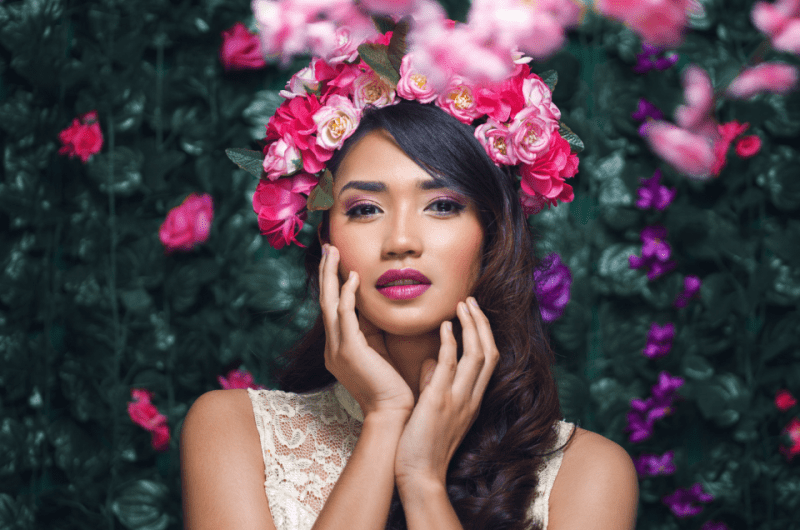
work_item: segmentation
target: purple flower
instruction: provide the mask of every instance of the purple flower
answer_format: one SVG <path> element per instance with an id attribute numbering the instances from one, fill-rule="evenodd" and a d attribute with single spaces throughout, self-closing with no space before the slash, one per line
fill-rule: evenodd
<path id="1" fill-rule="evenodd" d="M 673 460 L 675 451 L 671 450 L 662 455 L 650 454 L 643 454 L 634 460 L 635 467 L 639 475 L 643 477 L 663 475 L 669 475 L 674 473 L 676 469 Z"/>
<path id="2" fill-rule="evenodd" d="M 661 170 L 658 168 L 652 177 L 640 179 L 642 186 L 637 189 L 639 198 L 635 206 L 641 209 L 653 208 L 662 211 L 670 205 L 676 194 L 676 188 L 669 189 L 665 186 L 660 185 L 661 174 Z"/>
<path id="3" fill-rule="evenodd" d="M 707 521 L 701 528 L 701 530 L 730 530 L 728 526 L 725 523 L 721 522 Z"/>
<path id="4" fill-rule="evenodd" d="M 642 256 L 640 257 L 633 255 L 629 256 L 629 262 L 630 268 L 635 269 L 643 268 L 647 269 L 647 275 L 649 280 L 653 280 L 670 271 L 675 268 L 677 262 L 668 260 L 671 254 L 671 249 L 669 245 L 665 240 L 667 233 L 666 229 L 660 226 L 651 226 L 643 229 L 640 235 L 643 243 L 642 248 Z"/>
<path id="5" fill-rule="evenodd" d="M 625 430 L 630 432 L 628 440 L 634 443 L 648 439 L 652 434 L 655 421 L 672 413 L 672 403 L 676 396 L 676 390 L 684 384 L 684 379 L 670 376 L 665 370 L 659 374 L 659 382 L 651 388 L 652 396 L 645 400 L 637 399 L 631 399 L 631 411 L 626 415 L 628 423 Z"/>
<path id="6" fill-rule="evenodd" d="M 671 404 L 674 399 L 676 392 L 685 382 L 684 378 L 671 376 L 668 372 L 662 371 L 659 375 L 659 380 L 657 384 L 652 387 L 652 393 L 657 403 L 662 403 Z"/>
<path id="7" fill-rule="evenodd" d="M 713 496 L 702 491 L 702 484 L 696 483 L 689 489 L 685 489 L 679 488 L 672 494 L 662 498 L 662 502 L 668 506 L 676 517 L 683 518 L 699 514 L 704 509 L 700 506 L 693 505 L 696 502 L 709 502 L 713 500 Z"/>
<path id="8" fill-rule="evenodd" d="M 536 295 L 539 302 L 541 314 L 544 321 L 551 322 L 561 317 L 565 307 L 570 299 L 570 289 L 572 281 L 572 276 L 568 267 L 561 262 L 560 256 L 556 253 L 551 253 L 543 259 L 540 266 L 534 273 Z"/>
<path id="9" fill-rule="evenodd" d="M 640 98 L 638 104 L 637 110 L 631 115 L 634 120 L 643 122 L 650 118 L 659 121 L 664 119 L 664 114 L 653 104 L 643 98 Z"/>
<path id="10" fill-rule="evenodd" d="M 661 48 L 646 44 L 643 44 L 643 51 L 636 55 L 637 63 L 633 68 L 634 72 L 642 74 L 654 69 L 661 71 L 668 69 L 676 63 L 679 58 L 678 54 L 671 52 L 668 53 Z"/>
<path id="11" fill-rule="evenodd" d="M 667 354 L 671 349 L 675 333 L 674 323 L 667 323 L 661 326 L 656 323 L 652 323 L 648 333 L 646 346 L 643 350 L 643 354 L 650 359 L 660 358 Z"/>
<path id="12" fill-rule="evenodd" d="M 674 306 L 677 308 L 682 308 L 686 306 L 689 300 L 697 294 L 702 283 L 698 276 L 686 276 L 684 279 L 684 290 L 680 293 L 679 293 L 674 302 Z"/>

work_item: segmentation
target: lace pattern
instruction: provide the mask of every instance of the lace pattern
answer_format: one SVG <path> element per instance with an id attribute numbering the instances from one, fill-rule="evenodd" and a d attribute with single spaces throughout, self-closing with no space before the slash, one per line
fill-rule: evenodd
<path id="1" fill-rule="evenodd" d="M 277 530 L 310 530 L 351 455 L 361 431 L 363 414 L 357 402 L 341 384 L 337 382 L 332 385 L 316 392 L 301 394 L 288 393 L 276 390 L 248 390 L 253 407 L 256 425 L 260 436 L 265 466 L 265 490 L 273 520 Z M 535 520 L 541 522 L 543 530 L 547 528 L 549 496 L 561 463 L 563 450 L 546 458 L 541 471 L 536 497 L 529 512 Z M 559 447 L 568 439 L 573 424 L 562 421 L 553 427 L 559 429 Z"/>

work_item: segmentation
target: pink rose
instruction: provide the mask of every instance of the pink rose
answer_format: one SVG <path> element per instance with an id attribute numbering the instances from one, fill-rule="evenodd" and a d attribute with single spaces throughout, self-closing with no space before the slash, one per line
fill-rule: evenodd
<path id="1" fill-rule="evenodd" d="M 264 386 L 255 384 L 252 374 L 245 370 L 232 370 L 227 373 L 226 377 L 216 376 L 223 389 L 244 389 L 248 388 L 259 389 L 264 389 Z"/>
<path id="2" fill-rule="evenodd" d="M 262 55 L 259 38 L 257 35 L 251 33 L 243 23 L 237 22 L 234 26 L 229 29 L 222 32 L 222 37 L 223 41 L 219 52 L 220 60 L 226 71 L 231 70 L 246 70 L 263 68 L 266 64 Z"/>
<path id="3" fill-rule="evenodd" d="M 752 9 L 751 18 L 755 26 L 769 37 L 773 47 L 777 50 L 800 54 L 800 3 L 796 0 L 779 0 L 772 4 L 764 2 L 757 2 Z"/>
<path id="4" fill-rule="evenodd" d="M 520 200 L 524 213 L 526 216 L 538 214 L 544 207 L 549 204 L 548 199 L 540 195 L 530 196 L 521 189 L 520 192 Z"/>
<path id="5" fill-rule="evenodd" d="M 309 93 L 319 92 L 320 87 L 320 83 L 316 78 L 315 65 L 322 60 L 314 59 L 309 66 L 300 70 L 293 75 L 287 83 L 286 88 L 279 93 L 284 99 L 291 99 L 298 96 L 305 96 Z"/>
<path id="6" fill-rule="evenodd" d="M 499 123 L 504 123 L 513 118 L 527 105 L 523 88 L 525 80 L 530 74 L 530 67 L 526 64 L 516 64 L 514 75 L 504 79 L 501 83 L 479 88 L 476 92 L 476 100 L 477 108 L 481 115 L 485 114 Z"/>
<path id="7" fill-rule="evenodd" d="M 155 450 L 162 451 L 167 449 L 170 438 L 169 430 L 166 416 L 159 413 L 157 409 L 150 401 L 152 397 L 152 393 L 148 391 L 139 389 L 132 389 L 131 393 L 134 401 L 127 404 L 127 409 L 129 416 L 133 422 L 150 432 L 152 436 L 151 444 Z"/>
<path id="8" fill-rule="evenodd" d="M 97 111 L 91 111 L 75 118 L 70 126 L 59 133 L 59 139 L 63 145 L 59 150 L 59 154 L 65 154 L 72 158 L 79 157 L 84 164 L 89 160 L 89 158 L 101 150 L 103 143 L 103 137 L 98 120 Z"/>
<path id="9" fill-rule="evenodd" d="M 474 134 L 491 158 L 498 166 L 507 165 L 515 165 L 517 161 L 514 155 L 513 148 L 513 140 L 511 139 L 509 129 L 505 125 L 496 123 L 490 117 L 486 123 L 482 124 L 475 128 Z"/>
<path id="10" fill-rule="evenodd" d="M 686 103 L 678 107 L 676 111 L 676 123 L 682 128 L 697 134 L 712 135 L 716 126 L 712 114 L 714 102 L 713 97 L 713 89 L 709 75 L 703 69 L 692 65 L 687 68 L 683 74 L 684 99 Z"/>
<path id="11" fill-rule="evenodd" d="M 291 136 L 287 135 L 282 138 L 270 144 L 267 153 L 263 162 L 263 167 L 269 179 L 274 181 L 280 177 L 290 175 L 298 171 L 302 168 L 302 160 L 299 152 L 294 145 Z"/>
<path id="12" fill-rule="evenodd" d="M 355 132 L 360 120 L 360 110 L 355 107 L 348 98 L 338 95 L 332 95 L 326 102 L 326 106 L 322 107 L 315 112 L 313 119 L 317 127 L 317 144 L 321 147 L 332 151 L 341 147 L 345 140 Z"/>
<path id="13" fill-rule="evenodd" d="M 466 83 L 464 79 L 457 76 L 453 76 L 447 86 L 439 95 L 436 100 L 436 104 L 443 110 L 463 123 L 470 125 L 477 118 L 485 114 L 478 110 L 475 95 L 475 89 Z"/>
<path id="14" fill-rule="evenodd" d="M 411 14 L 417 5 L 417 0 L 361 0 L 360 4 L 372 13 L 394 15 L 401 15 Z"/>
<path id="15" fill-rule="evenodd" d="M 537 74 L 530 74 L 524 80 L 522 86 L 522 93 L 526 106 L 534 106 L 547 108 L 557 122 L 561 117 L 560 109 L 552 102 L 552 93 L 550 89 Z"/>
<path id="16" fill-rule="evenodd" d="M 518 113 L 509 128 L 509 135 L 512 141 L 511 145 L 514 158 L 520 163 L 531 164 L 542 154 L 549 149 L 552 134 L 558 127 L 558 122 L 547 107 L 530 106 Z"/>
<path id="17" fill-rule="evenodd" d="M 547 199 L 554 205 L 556 201 L 569 202 L 574 198 L 572 187 L 564 182 L 565 178 L 571 178 L 578 172 L 578 157 L 570 152 L 570 144 L 557 133 L 551 136 L 550 146 L 548 151 L 536 159 L 533 164 L 524 164 L 521 168 L 521 188 L 523 192 L 531 196 L 540 195 Z"/>
<path id="18" fill-rule="evenodd" d="M 682 34 L 687 22 L 687 10 L 694 7 L 692 0 L 598 0 L 596 4 L 597 9 L 604 15 L 621 21 L 641 36 L 645 42 L 654 46 L 664 48 L 671 48 L 676 46 L 682 41 Z"/>
<path id="19" fill-rule="evenodd" d="M 304 97 L 297 97 L 284 101 L 278 108 L 275 114 L 271 117 L 267 126 L 266 141 L 271 142 L 282 138 L 286 135 L 290 136 L 295 147 L 299 150 L 305 171 L 314 175 L 326 167 L 324 163 L 331 158 L 333 151 L 319 146 L 315 134 L 317 130 L 317 125 L 314 120 L 314 115 L 322 106 L 315 95 L 310 94 Z"/>
<path id="20" fill-rule="evenodd" d="M 678 171 L 682 173 L 698 179 L 706 179 L 711 175 L 716 159 L 713 139 L 702 135 L 696 134 L 667 122 L 663 121 L 650 120 L 642 125 L 640 132 L 646 139 L 654 152 Z"/>
<path id="21" fill-rule="evenodd" d="M 362 75 L 365 69 L 357 64 L 342 63 L 335 65 L 330 65 L 321 60 L 317 60 L 315 64 L 315 71 L 316 79 L 323 84 L 321 104 L 327 104 L 327 99 L 333 95 L 339 95 L 347 97 L 352 96 L 355 79 Z"/>
<path id="22" fill-rule="evenodd" d="M 258 215 L 258 222 L 261 233 L 266 236 L 270 245 L 279 250 L 287 244 L 295 243 L 300 245 L 296 237 L 303 225 L 306 215 L 305 208 L 307 200 L 302 194 L 308 195 L 317 183 L 317 179 L 310 175 L 301 173 L 293 177 L 281 178 L 273 182 L 261 179 L 252 198 L 254 212 Z"/>
<path id="23" fill-rule="evenodd" d="M 400 73 L 400 80 L 397 86 L 397 95 L 408 100 L 415 100 L 421 103 L 429 103 L 435 100 L 438 94 L 434 88 L 429 84 L 426 76 L 418 72 L 412 65 L 413 57 L 413 53 L 408 53 L 402 58 Z"/>
<path id="24" fill-rule="evenodd" d="M 774 62 L 767 62 L 751 68 L 747 68 L 738 75 L 726 90 L 726 95 L 735 99 L 747 99 L 759 93 L 766 92 L 780 94 L 785 94 L 796 87 L 798 80 L 798 70 L 796 66 Z"/>
<path id="25" fill-rule="evenodd" d="M 208 238 L 213 218 L 213 201 L 211 196 L 207 194 L 199 195 L 193 192 L 178 206 L 171 209 L 159 230 L 159 236 L 162 243 L 166 248 L 167 253 L 178 250 L 187 251 L 192 249 L 196 244 L 205 242 Z"/>
<path id="26" fill-rule="evenodd" d="M 362 109 L 368 105 L 379 107 L 383 107 L 395 103 L 395 91 L 393 87 L 381 78 L 372 70 L 368 69 L 355 79 L 353 85 L 353 100 L 357 109 Z"/>
<path id="27" fill-rule="evenodd" d="M 749 128 L 749 123 L 741 124 L 735 120 L 724 124 L 717 125 L 717 135 L 714 142 L 715 162 L 711 170 L 711 175 L 718 176 L 727 164 L 727 153 L 732 142 L 739 136 Z"/>
<path id="28" fill-rule="evenodd" d="M 760 151 L 762 144 L 760 137 L 756 135 L 750 135 L 741 138 L 737 143 L 735 149 L 737 155 L 741 158 L 749 158 L 755 155 Z"/>
<path id="29" fill-rule="evenodd" d="M 351 28 L 345 26 L 337 28 L 335 33 L 336 47 L 329 51 L 325 56 L 326 62 L 331 65 L 335 65 L 344 62 L 354 62 L 358 57 L 358 52 L 357 48 L 360 43 L 355 39 Z"/>

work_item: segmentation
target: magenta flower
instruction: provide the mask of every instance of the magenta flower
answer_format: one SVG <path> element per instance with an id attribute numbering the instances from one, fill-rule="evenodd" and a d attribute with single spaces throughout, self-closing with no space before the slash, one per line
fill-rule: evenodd
<path id="1" fill-rule="evenodd" d="M 542 260 L 542 266 L 534 272 L 536 295 L 539 302 L 541 314 L 544 321 L 551 322 L 561 317 L 566 306 L 570 299 L 570 289 L 572 281 L 572 276 L 569 268 L 561 262 L 560 256 L 556 253 L 551 253 Z"/>
<path id="2" fill-rule="evenodd" d="M 674 302 L 674 306 L 678 308 L 682 308 L 686 306 L 691 299 L 698 293 L 702 283 L 698 276 L 686 276 L 684 279 L 684 290 L 680 293 L 679 293 Z"/>
<path id="3" fill-rule="evenodd" d="M 190 193 L 181 204 L 171 209 L 159 229 L 159 238 L 165 248 L 165 253 L 169 254 L 175 251 L 189 251 L 199 244 L 203 243 L 208 240 L 214 215 L 213 200 L 210 194 Z"/>
<path id="4" fill-rule="evenodd" d="M 672 52 L 667 53 L 663 48 L 661 48 L 643 42 L 643 51 L 636 55 L 637 63 L 633 68 L 634 72 L 642 74 L 654 69 L 660 71 L 665 70 L 676 64 L 679 59 L 679 54 Z"/>
<path id="5" fill-rule="evenodd" d="M 795 0 L 779 0 L 772 4 L 762 1 L 756 2 L 751 13 L 751 18 L 754 24 L 759 30 L 770 38 L 772 46 L 777 50 L 800 54 L 800 4 Z"/>
<path id="6" fill-rule="evenodd" d="M 243 389 L 247 388 L 260 389 L 264 389 L 264 386 L 255 384 L 252 374 L 245 370 L 232 370 L 227 373 L 226 377 L 217 376 L 217 380 L 224 389 Z"/>
<path id="7" fill-rule="evenodd" d="M 219 51 L 220 61 L 226 70 L 248 70 L 259 69 L 265 67 L 266 63 L 261 52 L 260 41 L 258 35 L 251 33 L 243 23 L 237 22 L 234 26 L 222 32 L 222 37 L 223 41 Z"/>
<path id="8" fill-rule="evenodd" d="M 168 448 L 170 439 L 170 434 L 167 422 L 167 417 L 160 413 L 157 409 L 151 402 L 154 393 L 147 390 L 141 389 L 131 389 L 131 395 L 134 401 L 128 402 L 127 407 L 128 414 L 132 421 L 146 430 L 151 433 L 151 446 L 158 451 L 163 451 Z"/>
<path id="9" fill-rule="evenodd" d="M 635 120 L 643 122 L 650 118 L 654 120 L 664 120 L 664 115 L 655 105 L 641 97 L 638 103 L 637 110 L 630 116 Z"/>
<path id="10" fill-rule="evenodd" d="M 647 338 L 647 343 L 643 351 L 644 355 L 651 359 L 659 358 L 665 356 L 671 350 L 675 332 L 674 323 L 668 323 L 662 326 L 652 322 Z"/>
<path id="11" fill-rule="evenodd" d="M 659 380 L 657 384 L 652 387 L 652 393 L 656 402 L 661 404 L 666 403 L 671 404 L 675 398 L 677 389 L 678 389 L 684 385 L 685 381 L 682 377 L 674 377 L 665 371 L 662 371 L 659 375 Z"/>
<path id="12" fill-rule="evenodd" d="M 676 396 L 676 390 L 685 383 L 681 377 L 673 377 L 663 370 L 659 375 L 659 382 L 650 389 L 653 395 L 644 400 L 636 399 L 631 400 L 631 410 L 627 415 L 628 424 L 625 429 L 629 433 L 629 440 L 634 443 L 648 439 L 652 434 L 655 421 L 672 413 L 672 403 Z"/>
<path id="13" fill-rule="evenodd" d="M 747 99 L 759 93 L 766 92 L 780 94 L 784 94 L 794 89 L 798 82 L 798 68 L 792 65 L 775 62 L 766 62 L 753 67 L 744 69 L 726 89 L 726 96 L 735 99 Z M 797 26 L 800 27 L 800 21 Z"/>
<path id="14" fill-rule="evenodd" d="M 671 253 L 671 249 L 669 245 L 665 240 L 667 233 L 666 229 L 660 226 L 651 226 L 643 229 L 641 233 L 642 244 L 642 257 L 633 255 L 629 256 L 629 267 L 633 269 L 646 268 L 648 279 L 652 281 L 675 268 L 677 262 L 669 260 Z"/>
<path id="15" fill-rule="evenodd" d="M 702 491 L 701 483 L 696 483 L 689 489 L 678 488 L 673 494 L 662 498 L 662 502 L 668 506 L 676 517 L 683 518 L 696 515 L 702 512 L 703 508 L 693 503 L 702 502 L 706 503 L 712 501 L 715 497 Z"/>
<path id="16" fill-rule="evenodd" d="M 643 454 L 634 460 L 634 464 L 638 474 L 643 477 L 663 475 L 669 475 L 674 473 L 676 469 L 673 460 L 675 451 L 671 450 L 662 455 L 650 454 Z"/>
<path id="17" fill-rule="evenodd" d="M 642 186 L 637 189 L 638 199 L 636 206 L 641 209 L 653 208 L 662 211 L 670 205 L 676 194 L 676 189 L 660 185 L 660 180 L 662 176 L 660 169 L 657 169 L 652 177 L 640 179 Z"/>

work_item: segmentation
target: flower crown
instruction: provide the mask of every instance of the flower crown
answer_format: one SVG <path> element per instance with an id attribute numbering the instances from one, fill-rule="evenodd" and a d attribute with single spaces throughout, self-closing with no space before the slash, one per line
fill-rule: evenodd
<path id="1" fill-rule="evenodd" d="M 537 213 L 546 206 L 573 201 L 573 188 L 564 181 L 578 172 L 578 153 L 584 148 L 581 140 L 560 121 L 561 112 L 551 101 L 558 74 L 552 71 L 539 76 L 531 72 L 527 64 L 531 59 L 518 55 L 513 58 L 517 67 L 507 79 L 489 86 L 474 86 L 454 74 L 440 90 L 433 86 L 414 64 L 414 53 L 406 53 L 406 38 L 410 25 L 409 17 L 398 22 L 375 18 L 380 35 L 360 44 L 351 42 L 346 31 L 340 32 L 339 47 L 326 58 L 314 57 L 309 65 L 295 74 L 280 93 L 284 100 L 267 123 L 264 152 L 228 148 L 226 153 L 232 161 L 260 179 L 252 201 L 261 231 L 276 250 L 292 242 L 301 245 L 296 239 L 309 210 L 325 210 L 333 205 L 331 173 L 325 164 L 358 127 L 363 110 L 368 106 L 383 107 L 398 102 L 399 98 L 434 104 L 460 121 L 475 127 L 475 136 L 498 167 L 509 166 L 520 181 L 520 201 L 527 216 Z"/>

